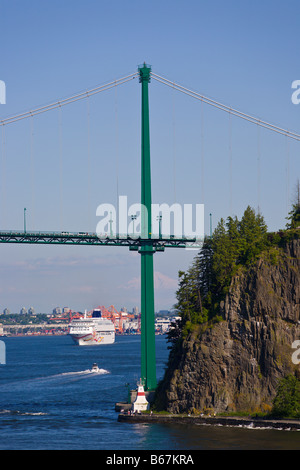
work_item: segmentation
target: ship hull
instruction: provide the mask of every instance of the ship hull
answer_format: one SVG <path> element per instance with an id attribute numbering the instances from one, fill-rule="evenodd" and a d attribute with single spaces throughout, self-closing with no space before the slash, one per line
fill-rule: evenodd
<path id="1" fill-rule="evenodd" d="M 77 345 L 82 346 L 89 346 L 93 345 L 98 346 L 96 345 L 113 344 L 115 341 L 115 335 L 114 333 L 108 334 L 104 334 L 98 333 L 100 334 L 96 334 L 80 335 L 72 334 L 70 335 L 73 340 Z"/>

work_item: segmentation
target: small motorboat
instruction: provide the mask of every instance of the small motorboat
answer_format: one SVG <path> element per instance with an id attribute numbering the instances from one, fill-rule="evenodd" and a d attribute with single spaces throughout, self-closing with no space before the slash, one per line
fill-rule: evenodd
<path id="1" fill-rule="evenodd" d="M 93 363 L 91 370 L 91 372 L 99 372 L 100 370 L 98 367 L 97 363 Z"/>

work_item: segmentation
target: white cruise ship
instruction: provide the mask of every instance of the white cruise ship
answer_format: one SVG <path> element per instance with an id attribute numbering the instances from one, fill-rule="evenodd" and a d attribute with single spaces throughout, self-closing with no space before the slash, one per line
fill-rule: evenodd
<path id="1" fill-rule="evenodd" d="M 86 315 L 82 318 L 77 319 L 73 319 L 69 325 L 69 333 L 72 338 L 77 345 L 81 346 L 88 345 L 96 345 L 111 344 L 115 342 L 115 328 L 113 322 L 105 318 L 101 317 L 101 310 L 94 310 L 91 317 L 87 317 Z"/>

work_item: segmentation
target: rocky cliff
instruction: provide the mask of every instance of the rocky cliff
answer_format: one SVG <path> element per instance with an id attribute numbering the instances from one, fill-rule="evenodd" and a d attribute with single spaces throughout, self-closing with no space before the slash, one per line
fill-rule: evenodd
<path id="1" fill-rule="evenodd" d="M 209 408 L 217 412 L 249 412 L 268 411 L 271 407 L 279 379 L 291 373 L 299 372 L 300 367 L 292 362 L 292 343 L 300 338 L 300 240 L 292 240 L 283 249 L 275 248 L 262 254 L 256 264 L 247 269 L 241 269 L 232 280 L 229 292 L 220 306 L 223 321 L 210 325 L 197 325 L 186 339 L 179 341 L 171 352 L 169 364 L 163 380 L 158 389 L 156 400 L 156 407 L 174 413 L 202 411 Z"/>

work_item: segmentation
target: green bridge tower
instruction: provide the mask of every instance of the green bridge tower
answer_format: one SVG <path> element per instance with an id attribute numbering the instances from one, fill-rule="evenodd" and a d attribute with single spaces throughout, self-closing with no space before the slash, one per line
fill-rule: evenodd
<path id="1" fill-rule="evenodd" d="M 152 200 L 151 189 L 150 139 L 149 120 L 149 102 L 148 85 L 150 81 L 151 68 L 145 64 L 139 68 L 140 80 L 142 88 L 142 105 L 141 128 L 141 236 L 144 242 L 139 251 L 141 255 L 141 377 L 146 390 L 153 390 L 157 387 L 156 372 L 155 338 L 154 283 L 153 256 L 155 251 L 151 240 L 152 230 L 151 217 L 152 219 L 151 206 Z"/>

